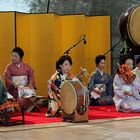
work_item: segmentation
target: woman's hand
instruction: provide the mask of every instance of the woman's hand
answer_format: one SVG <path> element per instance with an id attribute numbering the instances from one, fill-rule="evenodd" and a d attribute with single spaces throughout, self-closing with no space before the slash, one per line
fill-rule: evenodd
<path id="1" fill-rule="evenodd" d="M 103 91 L 103 90 L 97 87 L 93 89 L 93 91 L 100 95 L 102 95 Z"/>
<path id="2" fill-rule="evenodd" d="M 130 92 L 125 91 L 124 94 L 128 96 L 133 96 L 133 94 L 134 93 Z"/>
<path id="3" fill-rule="evenodd" d="M 34 88 L 30 83 L 27 87 L 31 88 L 29 89 L 34 89 Z"/>
<path id="4" fill-rule="evenodd" d="M 14 84 L 12 85 L 15 90 L 16 88 L 17 90 L 18 86 Z"/>

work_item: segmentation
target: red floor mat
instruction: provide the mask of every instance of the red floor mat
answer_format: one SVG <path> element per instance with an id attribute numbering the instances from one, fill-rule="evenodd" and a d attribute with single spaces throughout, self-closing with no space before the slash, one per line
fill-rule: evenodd
<path id="1" fill-rule="evenodd" d="M 116 112 L 115 108 L 112 104 L 112 106 L 89 106 L 89 120 L 100 119 L 112 118 L 129 117 L 136 116 L 140 116 L 140 113 L 130 113 Z M 45 117 L 45 116 L 47 109 L 48 108 L 42 107 L 41 110 L 41 112 L 31 112 L 29 113 L 25 112 L 25 124 L 43 124 L 47 123 L 62 122 L 62 118 L 60 117 Z M 17 117 L 13 119 L 18 119 L 18 117 Z"/>

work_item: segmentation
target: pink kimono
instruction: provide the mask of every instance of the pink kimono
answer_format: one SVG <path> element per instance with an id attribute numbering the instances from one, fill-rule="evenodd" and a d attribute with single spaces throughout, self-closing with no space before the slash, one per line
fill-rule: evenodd
<path id="1" fill-rule="evenodd" d="M 14 75 L 15 76 L 26 76 L 27 78 L 27 85 L 25 86 L 32 88 L 32 89 L 36 89 L 36 87 L 34 77 L 34 73 L 32 69 L 27 63 L 23 62 L 21 62 L 20 65 L 17 65 L 13 63 L 7 65 L 5 70 L 4 73 L 6 87 L 7 91 L 17 99 L 18 97 L 17 88 L 15 88 L 13 80 Z"/>

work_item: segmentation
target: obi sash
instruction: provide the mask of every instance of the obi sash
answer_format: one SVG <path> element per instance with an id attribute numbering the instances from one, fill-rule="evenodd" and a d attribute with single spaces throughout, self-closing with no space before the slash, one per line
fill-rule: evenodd
<path id="1" fill-rule="evenodd" d="M 28 77 L 25 75 L 21 76 L 12 76 L 12 80 L 14 83 L 18 88 L 18 92 L 19 98 L 24 97 L 31 97 L 36 95 L 35 90 L 30 88 L 31 87 L 27 87 L 28 83 Z"/>
<path id="2" fill-rule="evenodd" d="M 28 77 L 25 75 L 21 76 L 12 76 L 12 80 L 16 86 L 27 86 L 28 84 Z"/>

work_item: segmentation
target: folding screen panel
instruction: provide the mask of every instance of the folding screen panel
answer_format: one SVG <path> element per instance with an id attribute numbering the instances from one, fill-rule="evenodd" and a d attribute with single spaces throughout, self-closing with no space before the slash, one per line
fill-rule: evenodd
<path id="1" fill-rule="evenodd" d="M 16 45 L 24 49 L 25 53 L 24 61 L 26 61 L 33 67 L 35 74 L 35 78 L 37 85 L 37 94 L 47 96 L 47 82 L 50 77 L 55 71 L 55 64 L 58 58 L 68 49 L 74 45 L 83 38 L 83 34 L 86 34 L 87 45 L 83 41 L 77 45 L 70 51 L 70 55 L 73 60 L 72 73 L 76 74 L 80 72 L 80 68 L 81 66 L 87 69 L 90 74 L 96 67 L 94 62 L 96 55 L 103 54 L 110 49 L 110 16 L 95 16 L 73 15 L 66 15 L 62 16 L 53 14 L 28 14 L 16 13 L 16 23 L 14 13 L 0 13 L 0 21 L 1 25 L 0 36 L 1 34 L 0 42 L 1 64 L 0 69 L 1 73 L 2 73 L 6 64 L 10 61 L 11 55 L 11 49 Z M 110 58 L 110 51 L 107 55 L 107 64 L 106 71 L 110 72 L 111 63 Z M 84 78 L 84 81 L 87 85 L 88 78 Z M 5 56 L 4 52 L 6 53 L 6 58 Z M 16 33 L 14 32 L 16 28 Z"/>
<path id="2" fill-rule="evenodd" d="M 11 52 L 12 48 L 16 47 L 15 46 L 15 13 L 13 12 L 7 12 L 5 13 L 1 12 L 0 15 L 0 75 L 2 75 L 5 67 L 10 61 L 11 59 Z"/>

